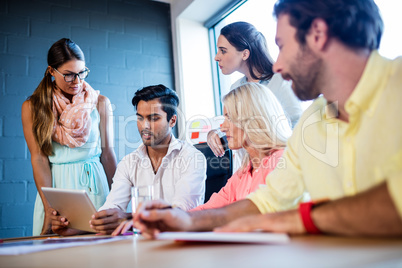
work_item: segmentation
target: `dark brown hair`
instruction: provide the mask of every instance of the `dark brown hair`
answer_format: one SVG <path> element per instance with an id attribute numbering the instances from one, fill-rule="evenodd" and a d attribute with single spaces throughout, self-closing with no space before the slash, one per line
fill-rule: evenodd
<path id="1" fill-rule="evenodd" d="M 47 67 L 44 77 L 34 92 L 29 98 L 32 111 L 33 121 L 32 129 L 36 140 L 42 152 L 47 156 L 52 155 L 52 136 L 54 120 L 54 117 L 52 109 L 53 87 L 52 78 L 48 68 Z M 73 59 L 85 61 L 84 54 L 77 44 L 67 38 L 63 38 L 53 44 L 48 52 L 47 60 L 48 66 L 56 69 L 65 63 Z"/>

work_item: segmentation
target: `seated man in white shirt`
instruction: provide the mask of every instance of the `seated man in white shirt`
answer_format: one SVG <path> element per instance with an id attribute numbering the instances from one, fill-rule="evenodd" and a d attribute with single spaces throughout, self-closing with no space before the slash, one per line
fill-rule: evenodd
<path id="1" fill-rule="evenodd" d="M 154 198 L 167 200 L 174 206 L 186 210 L 192 209 L 204 203 L 206 171 L 206 160 L 203 154 L 188 143 L 175 138 L 172 133 L 172 129 L 176 124 L 179 99 L 174 91 L 162 85 L 155 85 L 146 87 L 136 92 L 132 102 L 137 111 L 137 127 L 143 142 L 135 151 L 125 156 L 118 165 L 113 180 L 112 189 L 106 200 L 105 204 L 92 217 L 90 224 L 92 229 L 97 233 L 109 234 L 125 219 L 131 217 L 131 213 L 126 213 L 127 207 L 131 199 L 131 186 L 154 185 Z M 66 230 L 68 225 L 67 221 L 60 219 L 60 225 L 53 223 L 52 230 L 63 235 L 74 234 Z"/>

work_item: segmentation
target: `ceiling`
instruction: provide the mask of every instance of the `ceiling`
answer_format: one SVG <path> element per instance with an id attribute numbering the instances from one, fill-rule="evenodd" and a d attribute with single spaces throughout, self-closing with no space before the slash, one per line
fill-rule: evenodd
<path id="1" fill-rule="evenodd" d="M 203 23 L 209 19 L 212 15 L 216 14 L 220 11 L 226 6 L 232 2 L 237 0 L 151 0 L 154 1 L 166 3 L 171 5 L 173 14 L 176 14 L 174 11 L 179 9 L 178 15 L 179 13 L 181 18 L 187 19 Z M 180 8 L 184 7 L 184 9 Z"/>

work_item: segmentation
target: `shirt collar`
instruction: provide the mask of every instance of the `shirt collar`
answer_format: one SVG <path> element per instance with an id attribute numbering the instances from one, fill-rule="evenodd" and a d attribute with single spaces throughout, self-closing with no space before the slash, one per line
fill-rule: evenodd
<path id="1" fill-rule="evenodd" d="M 352 108 L 356 106 L 370 115 L 372 115 L 375 110 L 380 98 L 382 91 L 384 90 L 387 80 L 383 75 L 389 73 L 391 66 L 389 63 L 391 61 L 379 55 L 378 51 L 373 51 L 370 56 L 367 63 L 361 78 L 358 83 L 356 87 L 349 98 L 345 104 L 345 109 L 350 115 L 356 110 Z"/>
<path id="2" fill-rule="evenodd" d="M 172 133 L 171 135 L 171 142 L 170 140 L 168 151 L 166 155 L 168 155 L 172 153 L 173 151 L 177 150 L 181 150 L 181 149 L 183 145 L 180 141 L 181 140 L 176 139 Z"/>
<path id="3" fill-rule="evenodd" d="M 270 159 L 275 153 L 276 151 L 272 153 L 267 156 L 264 157 L 261 161 L 261 165 L 264 166 L 268 166 L 268 164 L 267 164 Z M 251 177 L 251 170 L 252 168 L 251 161 L 249 161 L 248 165 L 244 168 L 243 172 L 245 173 L 249 173 Z M 260 166 L 259 170 L 261 168 Z"/>
<path id="4" fill-rule="evenodd" d="M 182 143 L 178 140 L 175 138 L 173 134 L 171 134 L 171 138 L 166 156 L 170 154 L 174 151 L 177 150 L 181 150 L 182 146 Z M 146 146 L 142 143 L 138 148 L 138 150 L 137 150 L 141 157 L 148 157 Z"/>

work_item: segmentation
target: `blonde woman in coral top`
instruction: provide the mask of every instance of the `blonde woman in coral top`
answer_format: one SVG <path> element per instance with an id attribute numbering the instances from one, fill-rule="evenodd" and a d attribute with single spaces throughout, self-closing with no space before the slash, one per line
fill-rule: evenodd
<path id="1" fill-rule="evenodd" d="M 266 177 L 276 166 L 285 165 L 281 160 L 281 156 L 287 140 L 292 132 L 282 107 L 272 92 L 262 85 L 257 83 L 247 83 L 230 91 L 223 99 L 225 119 L 221 127 L 221 131 L 225 133 L 228 141 L 229 148 L 233 150 L 244 148 L 247 154 L 243 158 L 241 168 L 229 179 L 227 183 L 219 192 L 212 195 L 208 202 L 191 211 L 222 207 L 236 201 L 243 199 L 250 193 L 257 189 L 261 184 L 265 184 Z"/>

